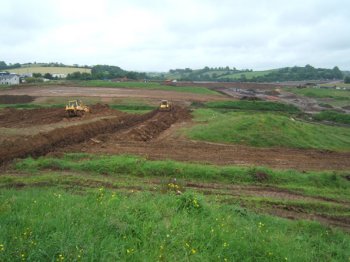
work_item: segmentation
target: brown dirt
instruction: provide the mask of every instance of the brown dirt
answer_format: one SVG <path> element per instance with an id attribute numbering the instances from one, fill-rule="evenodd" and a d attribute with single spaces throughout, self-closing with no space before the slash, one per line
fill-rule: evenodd
<path id="1" fill-rule="evenodd" d="M 87 113 L 82 116 L 84 117 L 69 117 L 63 108 L 44 108 L 38 109 L 22 110 L 11 108 L 5 108 L 0 116 L 0 127 L 13 128 L 21 128 L 36 125 L 42 125 L 56 123 L 62 121 L 70 122 L 74 122 L 93 118 L 97 116 L 110 115 L 115 116 L 123 114 L 122 112 L 110 109 L 108 105 L 99 104 L 91 106 L 91 113 Z"/>
<path id="2" fill-rule="evenodd" d="M 65 148 L 65 151 L 110 154 L 131 154 L 140 155 L 152 160 L 164 159 L 171 159 L 181 161 L 222 165 L 259 166 L 268 166 L 273 168 L 288 169 L 295 169 L 300 171 L 309 170 L 350 170 L 350 165 L 348 159 L 350 159 L 350 152 L 340 152 L 278 148 L 259 148 L 237 145 L 220 144 L 198 141 L 192 141 L 181 138 L 173 138 L 168 136 L 163 139 L 155 139 L 145 142 L 141 142 L 137 139 L 121 140 L 115 138 L 119 135 L 114 134 L 102 143 L 97 144 L 90 141 Z M 176 127 L 182 127 L 180 123 L 173 125 L 176 133 Z"/>
<path id="3" fill-rule="evenodd" d="M 171 91 L 155 90 L 139 89 L 117 88 L 93 87 L 83 87 L 61 86 L 51 86 L 47 87 L 28 87 L 16 89 L 4 90 L 0 90 L 0 95 L 25 95 L 30 94 L 36 97 L 99 97 L 104 99 L 107 98 L 128 98 L 132 97 L 134 99 L 151 99 L 158 101 L 165 98 L 174 102 L 182 103 L 196 101 L 206 101 L 227 100 L 227 97 L 220 95 L 207 95 L 190 93 Z"/>
<path id="4" fill-rule="evenodd" d="M 0 163 L 6 162 L 16 158 L 25 157 L 29 155 L 34 156 L 42 155 L 55 150 L 58 148 L 82 142 L 88 140 L 94 143 L 100 140 L 91 141 L 90 139 L 101 134 L 109 134 L 122 131 L 142 123 L 145 127 L 143 128 L 139 126 L 131 131 L 123 133 L 125 139 L 131 137 L 136 140 L 147 140 L 152 138 L 170 126 L 174 122 L 181 118 L 188 117 L 188 111 L 179 107 L 174 107 L 174 110 L 170 112 L 161 112 L 155 111 L 142 115 L 130 115 L 121 113 L 121 115 L 113 118 L 99 120 L 94 122 L 86 123 L 76 126 L 71 126 L 55 129 L 51 131 L 27 137 L 19 137 L 12 139 L 6 139 L 1 143 L 0 152 Z M 147 121 L 151 119 L 153 121 Z"/>
<path id="5" fill-rule="evenodd" d="M 25 103 L 29 103 L 35 100 L 35 97 L 30 96 L 26 95 L 0 95 L 0 104 L 12 104 Z"/>

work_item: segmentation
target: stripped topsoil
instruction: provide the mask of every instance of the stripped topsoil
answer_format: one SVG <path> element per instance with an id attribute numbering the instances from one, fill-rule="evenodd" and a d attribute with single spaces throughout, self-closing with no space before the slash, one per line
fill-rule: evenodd
<path id="1" fill-rule="evenodd" d="M 188 109 L 176 105 L 171 112 L 160 112 L 156 110 L 143 115 L 129 114 L 114 110 L 104 105 L 97 105 L 92 107 L 92 113 L 81 117 L 67 118 L 63 109 L 18 110 L 14 109 L 7 109 L 4 114 L 0 115 L 0 127 L 23 128 L 55 123 L 61 123 L 58 128 L 48 131 L 25 136 L 16 136 L 0 140 L 0 163 L 8 162 L 15 158 L 20 158 L 30 156 L 40 156 L 52 152 L 64 153 L 69 152 L 80 152 L 104 154 L 131 154 L 140 155 L 150 159 L 171 159 L 179 161 L 185 161 L 220 165 L 265 166 L 274 168 L 295 169 L 300 171 L 315 170 L 350 170 L 350 152 L 337 152 L 321 150 L 310 150 L 279 148 L 256 148 L 238 145 L 212 143 L 201 141 L 192 141 L 182 136 L 177 135 L 178 131 L 187 125 L 192 125 Z M 74 125 L 66 126 L 73 121 Z"/>

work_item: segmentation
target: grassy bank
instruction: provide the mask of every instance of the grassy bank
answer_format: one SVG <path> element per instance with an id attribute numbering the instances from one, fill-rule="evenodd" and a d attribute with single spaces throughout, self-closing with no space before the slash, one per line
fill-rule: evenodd
<path id="1" fill-rule="evenodd" d="M 348 128 L 337 127 L 333 127 L 322 125 L 305 123 L 287 116 L 270 113 L 262 113 L 236 112 L 221 113 L 217 111 L 209 109 L 197 109 L 194 113 L 194 118 L 199 124 L 191 128 L 184 131 L 189 138 L 193 139 L 217 142 L 242 144 L 259 147 L 279 147 L 302 148 L 327 149 L 332 150 L 350 150 L 350 134 Z"/>

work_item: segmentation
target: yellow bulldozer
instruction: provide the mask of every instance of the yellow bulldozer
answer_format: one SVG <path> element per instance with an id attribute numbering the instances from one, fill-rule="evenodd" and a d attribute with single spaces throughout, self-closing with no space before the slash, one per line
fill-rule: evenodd
<path id="1" fill-rule="evenodd" d="M 68 103 L 65 108 L 65 110 L 67 113 L 69 117 L 77 116 L 81 116 L 85 114 L 83 113 L 87 113 L 91 112 L 90 108 L 88 106 L 84 105 L 82 101 L 78 99 L 76 100 L 74 100 L 68 101 Z"/>
<path id="2" fill-rule="evenodd" d="M 167 100 L 161 100 L 159 107 L 159 111 L 170 111 L 172 110 L 172 106 L 170 102 Z"/>

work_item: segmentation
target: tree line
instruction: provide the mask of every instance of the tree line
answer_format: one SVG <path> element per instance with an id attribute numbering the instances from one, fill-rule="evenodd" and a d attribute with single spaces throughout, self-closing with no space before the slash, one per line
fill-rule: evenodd
<path id="1" fill-rule="evenodd" d="M 238 70 L 235 68 L 224 67 L 214 68 L 204 67 L 203 69 L 193 70 L 189 68 L 181 69 L 173 69 L 168 72 L 178 78 L 176 80 L 189 81 L 210 81 L 233 82 L 265 82 L 288 81 L 315 80 L 340 80 L 344 78 L 343 74 L 336 65 L 333 69 L 315 68 L 310 65 L 307 65 L 303 67 L 286 67 L 268 72 L 264 75 L 249 77 L 245 76 L 247 72 L 253 72 L 253 70 L 248 69 L 242 70 Z M 240 76 L 235 78 L 231 77 L 232 73 L 236 75 L 240 74 Z"/>
<path id="2" fill-rule="evenodd" d="M 135 72 L 133 71 L 128 71 L 124 70 L 117 66 L 101 65 L 95 65 L 97 66 L 93 66 L 91 70 L 91 74 L 87 73 L 75 72 L 67 75 L 67 79 L 70 80 L 107 80 L 119 78 L 125 78 L 134 80 L 138 80 L 147 78 L 147 77 L 146 73 Z"/>

